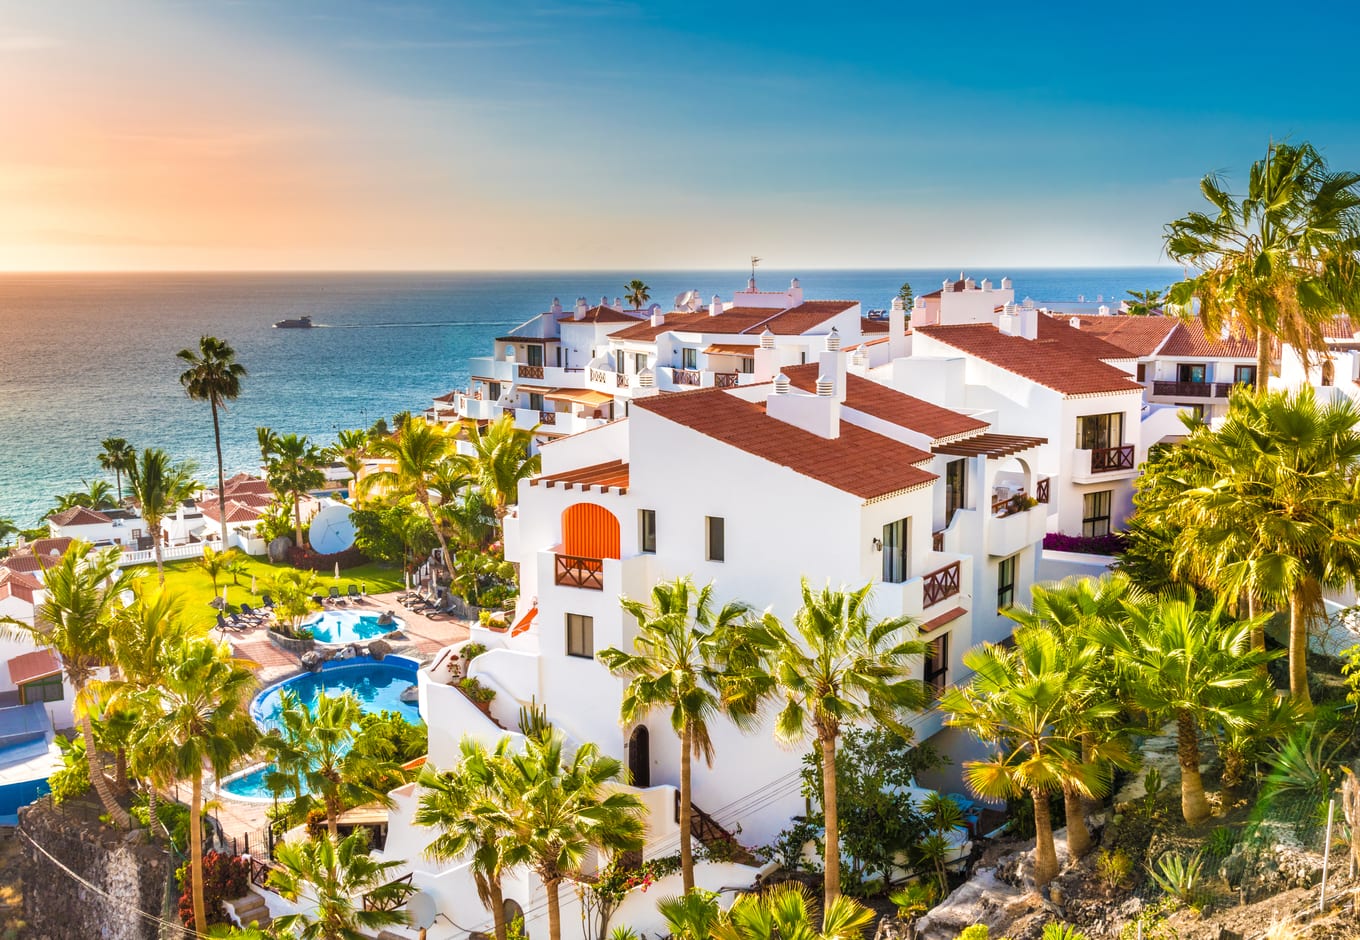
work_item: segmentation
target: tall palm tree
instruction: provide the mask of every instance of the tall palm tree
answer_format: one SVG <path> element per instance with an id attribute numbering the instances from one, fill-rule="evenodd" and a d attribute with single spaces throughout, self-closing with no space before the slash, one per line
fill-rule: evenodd
<path id="1" fill-rule="evenodd" d="M 131 816 L 117 803 L 98 759 L 90 713 L 96 671 L 111 661 L 110 630 L 121 604 L 121 594 L 134 586 L 133 573 L 119 568 L 116 547 L 91 554 L 89 543 L 76 540 L 54 566 L 44 571 L 45 600 L 36 608 L 33 624 L 6 617 L 0 620 L 0 635 L 6 638 L 23 637 L 39 647 L 51 647 L 60 657 L 65 677 L 75 691 L 77 718 L 84 742 L 89 777 L 107 813 L 122 829 L 131 826 Z"/>
<path id="2" fill-rule="evenodd" d="M 5 543 L 20 531 L 18 527 L 11 518 L 0 517 L 0 546 Z"/>
<path id="3" fill-rule="evenodd" d="M 342 811 L 350 806 L 371 802 L 392 806 L 390 796 L 363 783 L 379 774 L 389 775 L 400 771 L 395 762 L 355 752 L 352 747 L 359 733 L 363 711 L 357 698 L 349 691 L 336 697 L 321 691 L 312 707 L 305 706 L 295 693 L 284 689 L 276 729 L 262 740 L 277 768 L 266 775 L 266 785 L 278 796 L 295 795 L 289 806 L 289 815 L 295 819 L 304 819 L 311 808 L 319 806 L 325 812 L 329 834 L 335 839 L 338 835 L 338 820 Z"/>
<path id="4" fill-rule="evenodd" d="M 370 444 L 368 434 L 360 429 L 339 431 L 336 442 L 328 451 L 341 462 L 352 476 L 351 490 L 356 507 L 360 502 L 359 479 Z"/>
<path id="5" fill-rule="evenodd" d="M 526 739 L 524 751 L 513 755 L 498 768 L 496 788 L 515 821 L 514 837 L 528 854 L 527 863 L 546 889 L 550 940 L 561 940 L 559 888 L 565 878 L 578 872 L 591 849 L 612 852 L 639 850 L 643 844 L 642 803 L 633 795 L 607 786 L 620 778 L 622 767 L 618 760 L 601 754 L 596 744 L 584 743 L 570 757 L 565 753 L 563 734 L 556 732 Z"/>
<path id="6" fill-rule="evenodd" d="M 182 502 L 190 497 L 200 488 L 193 476 L 195 467 L 190 463 L 173 464 L 164 450 L 148 448 L 128 466 L 129 493 L 138 506 L 151 538 L 160 584 L 165 581 L 162 553 L 162 536 L 161 523 L 164 518 L 175 513 Z"/>
<path id="7" fill-rule="evenodd" d="M 1265 678 L 1260 667 L 1269 655 L 1251 650 L 1251 620 L 1229 622 L 1223 615 L 1222 603 L 1209 611 L 1198 609 L 1192 591 L 1181 595 L 1169 595 L 1126 605 L 1130 615 L 1125 623 L 1110 621 L 1092 625 L 1092 638 L 1111 650 L 1127 697 L 1146 715 L 1154 728 L 1170 720 L 1176 721 L 1183 818 L 1188 825 L 1199 825 L 1210 816 L 1200 772 L 1199 734 L 1211 726 L 1243 727 L 1256 717 Z"/>
<path id="8" fill-rule="evenodd" d="M 1182 316 L 1193 315 L 1195 301 L 1206 330 L 1216 334 L 1223 328 L 1254 337 L 1257 344 L 1257 388 L 1267 387 L 1273 338 L 1294 346 L 1306 363 L 1314 356 L 1327 357 L 1323 326 L 1338 313 L 1360 309 L 1360 272 L 1355 255 L 1360 245 L 1360 173 L 1331 171 L 1322 157 L 1310 144 L 1270 143 L 1265 157 L 1252 165 L 1244 195 L 1230 192 L 1225 181 L 1216 175 L 1204 176 L 1199 188 L 1210 207 L 1167 224 L 1164 241 L 1168 258 L 1202 272 L 1170 287 L 1167 310 Z"/>
<path id="9" fill-rule="evenodd" d="M 640 310 L 650 299 L 650 287 L 641 280 L 635 278 L 625 285 L 626 299 L 631 303 L 634 310 Z"/>
<path id="10" fill-rule="evenodd" d="M 114 437 L 104 439 L 101 443 L 102 449 L 98 457 L 101 468 L 115 473 L 118 505 L 122 505 L 122 491 L 121 484 L 122 476 L 127 470 L 129 465 L 135 458 L 135 451 L 125 439 Z"/>
<path id="11" fill-rule="evenodd" d="M 394 495 L 410 495 L 422 506 L 438 539 L 450 580 L 457 576 L 444 532 L 436 518 L 431 497 L 431 482 L 450 458 L 452 441 L 444 429 L 421 419 L 411 418 L 401 425 L 395 436 L 376 439 L 372 444 L 372 452 L 393 462 L 394 469 L 377 471 L 365 478 L 364 487 L 385 489 Z"/>
<path id="12" fill-rule="evenodd" d="M 964 729 L 997 750 L 989 759 L 964 761 L 964 778 L 975 792 L 987 798 L 1008 798 L 1027 793 L 1033 801 L 1036 835 L 1034 882 L 1041 887 L 1056 877 L 1058 865 L 1048 796 L 1070 785 L 1083 795 L 1090 795 L 1100 783 L 1095 765 L 1083 763 L 1079 741 L 1060 733 L 1058 724 L 1073 692 L 1070 673 L 1062 666 L 1059 641 L 1051 630 L 1026 626 L 1015 632 L 1013 649 L 987 643 L 964 654 L 964 665 L 975 673 L 969 685 L 946 689 L 939 703 L 947 725 Z"/>
<path id="13" fill-rule="evenodd" d="M 683 889 L 687 894 L 694 888 L 693 853 L 691 841 L 692 802 L 691 759 L 698 756 L 711 768 L 715 756 L 708 723 L 723 713 L 720 663 L 725 634 L 742 624 L 751 611 L 748 605 L 731 601 L 715 611 L 713 584 L 697 589 L 690 578 L 658 583 L 651 592 L 650 604 L 621 597 L 621 607 L 637 621 L 638 629 L 631 654 L 615 648 L 604 649 L 596 656 L 613 674 L 630 680 L 621 703 L 620 719 L 626 726 L 644 720 L 653 710 L 668 709 L 672 728 L 680 740 L 680 852 Z"/>
<path id="14" fill-rule="evenodd" d="M 926 644 L 907 635 L 914 622 L 909 616 L 873 620 L 869 600 L 872 582 L 855 591 L 827 588 L 815 593 L 805 577 L 801 584 L 802 606 L 793 619 L 795 630 L 791 633 L 770 613 L 746 632 L 763 652 L 765 661 L 731 686 L 727 695 L 733 708 L 749 707 L 750 700 L 773 696 L 780 705 L 773 730 L 777 739 L 790 743 L 803 741 L 811 730 L 816 737 L 822 766 L 825 827 L 825 895 L 828 905 L 840 895 L 840 852 L 835 761 L 838 742 L 843 726 L 870 719 L 910 738 L 905 722 L 908 712 L 924 707 L 928 701 L 923 682 L 911 677 L 913 661 L 925 653 Z"/>
<path id="15" fill-rule="evenodd" d="M 190 782 L 190 862 L 194 923 L 198 928 L 206 924 L 203 875 L 202 830 L 203 782 L 205 766 L 217 780 L 255 747 L 259 733 L 246 707 L 256 686 L 250 663 L 233 658 L 230 647 L 201 637 L 170 647 L 163 662 L 159 682 L 138 695 L 139 711 L 145 718 L 139 739 L 148 764 L 160 768 L 152 779 L 165 775 Z"/>
<path id="16" fill-rule="evenodd" d="M 261 456 L 261 468 L 266 469 L 276 448 L 280 436 L 270 428 L 261 426 L 256 428 L 258 450 Z"/>
<path id="17" fill-rule="evenodd" d="M 295 526 L 295 540 L 298 548 L 303 548 L 301 512 L 301 497 L 309 491 L 323 485 L 325 481 L 323 467 L 326 461 L 323 451 L 309 441 L 308 437 L 293 434 L 275 436 L 271 440 L 272 449 L 266 467 L 266 474 L 271 488 L 277 496 L 289 495 L 292 501 Z"/>
<path id="18" fill-rule="evenodd" d="M 208 402 L 211 406 L 218 472 L 218 504 L 221 521 L 221 544 L 224 551 L 229 546 L 225 503 L 225 481 L 219 417 L 219 410 L 225 410 L 226 402 L 235 400 L 241 392 L 241 381 L 247 374 L 246 368 L 235 360 L 235 350 L 225 341 L 213 336 L 201 336 L 197 351 L 183 348 L 176 356 L 189 366 L 180 376 L 180 381 L 191 400 Z"/>
<path id="19" fill-rule="evenodd" d="M 315 899 L 316 910 L 274 918 L 272 925 L 281 935 L 302 940 L 366 940 L 386 927 L 408 924 L 409 917 L 399 908 L 416 889 L 408 883 L 394 880 L 395 870 L 404 864 L 401 860 L 378 861 L 367 852 L 367 839 L 357 831 L 339 842 L 330 834 L 302 842 L 283 842 L 275 848 L 275 865 L 268 878 L 269 887 L 287 900 Z"/>
<path id="20" fill-rule="evenodd" d="M 842 897 L 827 900 L 819 925 L 815 901 L 806 887 L 793 884 L 782 884 L 761 893 L 740 895 L 727 912 L 721 915 L 712 933 L 712 940 L 839 940 L 860 940 L 877 916 L 873 910 L 850 898 Z"/>
<path id="21" fill-rule="evenodd" d="M 199 568 L 210 577 L 213 589 L 213 595 L 217 594 L 218 581 L 235 559 L 231 552 L 226 550 L 221 551 L 215 550 L 209 545 L 205 545 L 202 557 L 195 562 Z"/>
<path id="22" fill-rule="evenodd" d="M 532 433 L 515 427 L 513 415 L 506 413 L 470 438 L 475 454 L 463 458 L 485 499 L 489 500 L 498 523 L 508 514 L 508 507 L 517 501 L 519 483 L 537 474 L 541 468 L 541 456 L 528 454 Z"/>
<path id="23" fill-rule="evenodd" d="M 502 737 L 492 749 L 472 739 L 463 738 L 459 763 L 454 770 L 440 773 L 427 763 L 418 779 L 421 795 L 414 819 L 415 824 L 439 830 L 439 835 L 426 847 L 425 854 L 435 860 L 450 861 L 471 853 L 472 870 L 480 898 L 492 915 L 496 940 L 506 940 L 507 935 L 502 878 L 529 860 L 525 844 L 515 839 L 516 825 L 497 788 L 498 773 L 509 755 L 509 737 Z"/>

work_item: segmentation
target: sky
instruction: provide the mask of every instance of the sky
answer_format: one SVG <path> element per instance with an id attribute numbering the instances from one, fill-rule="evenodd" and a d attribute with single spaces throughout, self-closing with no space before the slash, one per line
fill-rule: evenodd
<path id="1" fill-rule="evenodd" d="M 1318 2 L 1298 17 L 1277 5 L 1071 4 L 628 2 L 624 0 L 450 0 L 441 3 L 181 0 L 0 1 L 0 270 L 421 270 L 739 268 L 753 253 L 782 268 L 1143 265 L 1161 262 L 1161 226 L 1199 204 L 1198 179 L 1210 171 L 1241 179 L 1272 137 L 1313 141 L 1336 167 L 1360 168 L 1360 58 L 1326 42 L 1360 28 L 1360 7 Z"/>

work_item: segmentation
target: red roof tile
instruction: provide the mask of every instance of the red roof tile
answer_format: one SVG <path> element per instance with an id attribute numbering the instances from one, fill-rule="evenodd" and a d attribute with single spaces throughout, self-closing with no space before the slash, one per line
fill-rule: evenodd
<path id="1" fill-rule="evenodd" d="M 11 682 L 18 685 L 37 679 L 59 674 L 61 670 L 60 660 L 52 649 L 44 648 L 32 652 L 21 654 L 8 660 L 8 666 Z"/>
<path id="2" fill-rule="evenodd" d="M 1137 357 L 1147 357 L 1153 355 L 1171 333 L 1179 321 L 1174 318 L 1162 316 L 1096 315 L 1077 315 L 1051 314 L 1049 318 L 1068 325 L 1072 319 L 1076 318 L 1081 325 L 1077 328 L 1081 333 L 1092 335 Z"/>
<path id="3" fill-rule="evenodd" d="M 758 333 L 768 329 L 773 333 L 779 335 L 800 335 L 841 313 L 858 305 L 858 301 L 846 300 L 818 300 L 804 302 L 796 306 L 780 312 L 766 320 L 747 328 L 742 332 L 751 333 Z"/>
<path id="4" fill-rule="evenodd" d="M 638 311 L 633 313 L 617 310 L 608 306 L 598 305 L 588 309 L 583 319 L 579 321 L 575 321 L 574 311 L 568 311 L 556 317 L 559 322 L 573 321 L 578 322 L 601 323 L 636 323 L 642 320 L 649 323 L 645 311 Z"/>
<path id="5" fill-rule="evenodd" d="M 1247 337 L 1209 338 L 1199 320 L 1178 322 L 1160 351 L 1161 355 L 1183 357 L 1224 358 L 1256 358 L 1257 346 L 1255 340 Z"/>
<path id="6" fill-rule="evenodd" d="M 1125 372 L 1105 362 L 1092 352 L 1093 344 L 1102 342 L 1096 337 L 1085 337 L 1089 342 L 1074 339 L 1072 335 L 1080 332 L 1041 316 L 1040 338 L 1033 340 L 1001 333 L 996 327 L 989 324 L 967 324 L 918 327 L 916 332 L 1066 395 L 1111 392 L 1139 391 L 1142 387 Z"/>
<path id="7" fill-rule="evenodd" d="M 49 521 L 60 527 L 71 526 L 81 526 L 107 524 L 111 521 L 110 517 L 96 510 L 81 506 L 76 506 L 64 511 L 52 514 L 48 517 Z"/>
<path id="8" fill-rule="evenodd" d="M 1323 334 L 1326 338 L 1335 339 L 1352 339 L 1355 335 L 1355 330 L 1350 316 L 1342 314 L 1336 317 L 1323 326 Z"/>
<path id="9" fill-rule="evenodd" d="M 878 318 L 861 317 L 861 334 L 870 334 L 887 333 L 890 329 L 890 325 L 888 319 Z"/>
<path id="10" fill-rule="evenodd" d="M 884 496 L 933 481 L 937 476 L 913 465 L 932 458 L 928 453 L 842 421 L 838 438 L 826 439 L 767 415 L 763 405 L 743 400 L 724 390 L 703 390 L 635 400 L 632 408 L 648 411 L 755 456 L 864 499 Z"/>
<path id="11" fill-rule="evenodd" d="M 0 599 L 7 597 L 14 596 L 30 604 L 35 603 L 35 593 L 44 589 L 41 582 L 26 572 L 12 569 L 0 564 Z"/>
<path id="12" fill-rule="evenodd" d="M 736 306 L 728 308 L 716 316 L 711 316 L 707 307 L 698 311 L 667 314 L 663 324 L 654 327 L 649 320 L 614 332 L 611 336 L 616 339 L 650 341 L 666 331 L 737 335 L 742 334 L 759 334 L 767 328 L 776 335 L 800 335 L 856 305 L 858 301 L 823 300 L 806 302 L 787 309 Z"/>
<path id="13" fill-rule="evenodd" d="M 949 292 L 962 292 L 965 290 L 966 280 L 962 278 L 952 282 L 949 288 Z M 922 295 L 925 298 L 935 298 L 940 297 L 943 292 L 941 288 Z"/>
<path id="14" fill-rule="evenodd" d="M 989 425 L 985 422 L 903 393 L 880 383 L 855 375 L 848 375 L 845 406 L 929 437 L 935 441 L 961 434 L 985 430 Z M 815 362 L 810 364 L 783 368 L 783 372 L 795 387 L 808 391 L 814 391 L 819 368 Z"/>

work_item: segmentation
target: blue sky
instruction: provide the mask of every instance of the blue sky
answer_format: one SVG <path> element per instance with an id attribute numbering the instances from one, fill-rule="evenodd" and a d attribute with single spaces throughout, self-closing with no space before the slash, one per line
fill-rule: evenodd
<path id="1" fill-rule="evenodd" d="M 686 4 L 614 2 L 281 3 L 265 2 L 120 3 L 0 9 L 0 79 L 27 88 L 26 100 L 76 100 L 82 73 L 92 94 L 118 100 L 97 121 L 115 141 L 173 141 L 174 156 L 113 146 L 102 167 L 163 161 L 178 180 L 172 200 L 145 179 L 142 200 L 80 213 L 83 202 L 54 184 L 53 266 L 204 267 L 734 267 L 753 252 L 787 266 L 1156 264 L 1162 223 L 1196 205 L 1198 177 L 1214 169 L 1240 176 L 1273 136 L 1312 140 L 1336 166 L 1360 167 L 1360 67 L 1347 46 L 1327 48 L 1326 38 L 1354 36 L 1360 12 L 1339 4 L 1292 7 L 1144 5 Z M 30 173 L 63 149 L 56 143 L 9 159 Z M 187 219 L 195 193 L 222 190 L 209 218 Z M 0 223 L 0 245 L 22 243 L 24 228 Z M 43 231 L 41 203 L 18 214 Z M 226 145 L 235 157 L 229 169 L 212 163 Z"/>

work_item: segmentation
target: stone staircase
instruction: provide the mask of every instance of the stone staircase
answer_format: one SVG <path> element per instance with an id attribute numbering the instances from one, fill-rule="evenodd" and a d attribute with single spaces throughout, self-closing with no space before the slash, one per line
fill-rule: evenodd
<path id="1" fill-rule="evenodd" d="M 252 890 L 243 897 L 230 902 L 234 914 L 241 926 L 247 926 L 254 922 L 261 928 L 267 927 L 273 920 L 263 896 Z"/>

